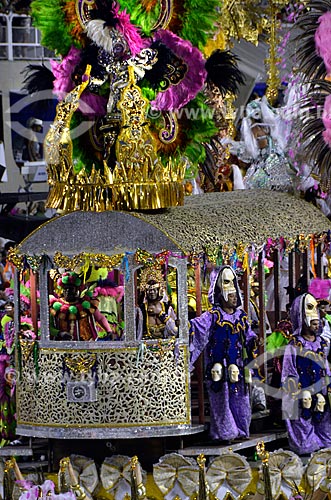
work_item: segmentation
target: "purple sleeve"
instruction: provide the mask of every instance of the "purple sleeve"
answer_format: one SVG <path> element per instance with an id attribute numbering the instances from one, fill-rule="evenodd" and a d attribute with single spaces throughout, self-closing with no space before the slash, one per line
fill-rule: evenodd
<path id="1" fill-rule="evenodd" d="M 247 320 L 246 325 L 246 330 L 245 334 L 246 342 L 246 346 L 251 346 L 256 341 L 258 337 L 256 333 L 252 330 L 250 323 Z"/>
<path id="2" fill-rule="evenodd" d="M 195 318 L 191 320 L 191 326 L 190 330 L 191 334 L 190 339 L 190 351 L 191 355 L 190 362 L 191 366 L 193 365 L 200 355 L 204 350 L 208 344 L 212 328 L 214 315 L 207 311 L 200 316 Z"/>
<path id="3" fill-rule="evenodd" d="M 298 388 L 299 376 L 296 365 L 296 347 L 292 344 L 288 344 L 285 349 L 283 361 L 282 372 L 281 378 L 283 391 L 282 394 L 282 405 L 283 419 L 297 420 L 299 418 L 298 411 L 298 400 L 296 395 Z"/>
<path id="4" fill-rule="evenodd" d="M 288 344 L 285 349 L 282 368 L 282 373 L 281 377 L 282 381 L 282 384 L 286 383 L 287 379 L 291 377 L 299 381 L 299 376 L 296 365 L 296 347 L 292 344 Z"/>

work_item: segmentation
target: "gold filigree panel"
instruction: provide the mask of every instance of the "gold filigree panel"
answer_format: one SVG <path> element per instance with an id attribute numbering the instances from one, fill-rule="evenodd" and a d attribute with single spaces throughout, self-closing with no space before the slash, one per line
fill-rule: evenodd
<path id="1" fill-rule="evenodd" d="M 32 356 L 22 368 L 22 375 L 17 387 L 18 423 L 23 424 L 54 426 L 76 426 L 87 427 L 110 426 L 118 427 L 160 425 L 190 424 L 189 378 L 186 346 L 181 346 L 175 358 L 173 350 L 161 350 L 154 345 L 154 349 L 147 348 L 137 362 L 137 348 L 122 348 L 97 351 L 97 361 L 89 374 L 85 374 L 68 370 L 65 360 L 68 356 L 77 357 L 80 352 L 49 349 L 41 349 L 39 357 L 39 376 L 37 384 Z M 96 373 L 97 401 L 84 403 L 67 402 L 66 382 L 70 381 L 91 380 Z"/>

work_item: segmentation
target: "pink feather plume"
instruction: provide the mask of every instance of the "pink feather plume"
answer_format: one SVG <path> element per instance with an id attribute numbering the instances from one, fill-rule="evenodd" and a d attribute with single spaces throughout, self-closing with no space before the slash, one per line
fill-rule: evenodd
<path id="1" fill-rule="evenodd" d="M 328 75 L 331 71 L 331 11 L 328 11 L 322 15 L 318 20 L 319 25 L 316 30 L 315 35 L 315 43 L 317 54 L 323 59 Z"/>
<path id="2" fill-rule="evenodd" d="M 116 3 L 113 8 L 114 16 L 118 21 L 118 23 L 116 27 L 118 30 L 124 37 L 127 42 L 132 56 L 137 55 L 141 50 L 147 46 L 147 40 L 144 40 L 141 36 L 139 28 L 133 25 L 130 20 L 130 15 L 125 12 L 127 10 L 119 11 L 120 6 Z"/>
<path id="3" fill-rule="evenodd" d="M 331 147 L 331 95 L 330 95 L 326 97 L 323 110 L 322 119 L 325 129 L 322 134 L 323 136 L 324 141 L 327 145 Z"/>
<path id="4" fill-rule="evenodd" d="M 316 299 L 328 299 L 331 286 L 331 280 L 329 280 L 318 278 L 313 278 L 309 286 L 309 293 L 313 295 Z"/>
<path id="5" fill-rule="evenodd" d="M 107 296 L 114 297 L 118 303 L 121 301 L 124 295 L 124 287 L 122 286 L 118 286 L 116 287 L 96 287 L 94 290 L 94 297 L 103 296 Z"/>
<path id="6" fill-rule="evenodd" d="M 52 60 L 50 62 L 53 74 L 54 74 L 55 78 L 53 85 L 53 89 L 54 93 L 60 99 L 58 100 L 63 100 L 66 94 L 74 88 L 74 84 L 71 78 L 71 76 L 81 59 L 81 50 L 76 48 L 77 47 L 72 46 L 69 51 L 67 55 L 59 62 Z"/>

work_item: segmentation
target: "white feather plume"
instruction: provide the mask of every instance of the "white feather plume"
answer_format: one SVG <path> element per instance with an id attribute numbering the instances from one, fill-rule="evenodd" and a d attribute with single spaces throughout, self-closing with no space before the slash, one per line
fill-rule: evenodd
<path id="1" fill-rule="evenodd" d="M 102 48 L 109 53 L 112 53 L 113 49 L 113 41 L 110 32 L 110 28 L 107 26 L 105 26 L 105 21 L 100 19 L 95 19 L 97 20 L 92 20 L 87 23 L 86 31 L 89 38 L 97 45 Z"/>

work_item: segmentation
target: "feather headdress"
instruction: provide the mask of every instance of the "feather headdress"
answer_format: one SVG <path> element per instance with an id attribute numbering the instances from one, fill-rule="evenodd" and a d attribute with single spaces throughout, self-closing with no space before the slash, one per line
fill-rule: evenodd
<path id="1" fill-rule="evenodd" d="M 70 117 L 72 129 L 80 125 L 87 114 L 91 127 L 83 135 L 72 139 L 73 148 L 72 161 L 74 173 L 82 171 L 82 178 L 94 170 L 104 176 L 106 164 L 111 170 L 116 163 L 118 137 L 122 130 L 124 113 L 120 104 L 126 88 L 132 66 L 141 70 L 139 82 L 132 82 L 138 93 L 142 91 L 143 96 L 148 99 L 151 109 L 145 111 L 152 115 L 154 109 L 163 113 L 156 119 L 149 117 L 143 124 L 147 129 L 152 121 L 153 136 L 157 137 L 157 150 L 163 167 L 184 157 L 188 158 L 193 170 L 205 157 L 204 143 L 217 133 L 213 115 L 202 92 L 209 74 L 223 92 L 234 91 L 241 80 L 236 68 L 234 55 L 216 53 L 206 66 L 202 51 L 209 37 L 214 35 L 219 26 L 217 22 L 220 14 L 219 0 L 206 0 L 200 5 L 194 0 L 166 2 L 127 0 L 96 0 L 90 3 L 79 0 L 33 0 L 32 13 L 35 25 L 42 33 L 42 43 L 62 57 L 52 62 L 54 78 L 54 91 L 61 99 L 79 84 L 87 66 L 91 67 L 89 82 L 80 96 L 80 105 Z M 224 73 L 219 80 L 216 73 L 221 68 Z M 82 107 L 83 102 L 88 104 L 87 110 Z"/>
<path id="2" fill-rule="evenodd" d="M 321 185 L 325 191 L 330 189 L 331 163 L 331 83 L 324 80 L 316 80 L 310 85 L 310 89 L 301 106 L 301 114 L 302 120 L 300 126 L 303 146 L 305 150 L 305 161 L 310 164 L 315 172 L 320 175 L 321 181 Z"/>

